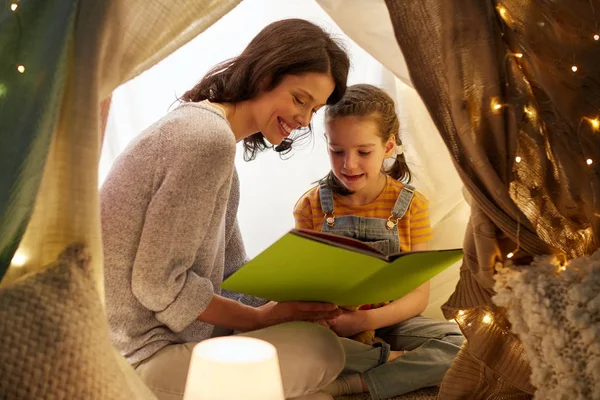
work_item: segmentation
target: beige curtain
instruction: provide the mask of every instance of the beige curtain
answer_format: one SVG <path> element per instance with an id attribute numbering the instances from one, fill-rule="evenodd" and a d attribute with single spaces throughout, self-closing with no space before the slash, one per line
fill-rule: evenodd
<path id="1" fill-rule="evenodd" d="M 10 266 L 1 285 L 6 285 L 25 273 L 37 270 L 53 261 L 66 246 L 74 242 L 83 242 L 90 248 L 93 268 L 101 298 L 103 294 L 102 252 L 99 220 L 98 185 L 98 168 L 102 139 L 101 113 L 108 113 L 108 101 L 100 105 L 116 87 L 141 73 L 196 36 L 232 9 L 241 0 L 183 0 L 175 2 L 168 0 L 113 0 L 103 1 L 81 0 L 79 5 L 68 65 L 68 74 L 64 95 L 37 198 L 32 216 L 18 250 L 22 263 Z"/>
<path id="2" fill-rule="evenodd" d="M 443 382 L 440 398 L 526 398 L 535 391 L 529 380 L 530 372 L 520 341 L 512 334 L 504 310 L 493 306 L 494 266 L 511 258 L 518 264 L 529 264 L 533 255 L 554 254 L 566 260 L 594 251 L 600 246 L 600 95 L 600 58 L 599 31 L 600 1 L 510 0 L 386 0 L 396 37 L 405 58 L 413 85 L 423 99 L 449 150 L 459 174 L 471 196 L 472 212 L 464 241 L 465 257 L 456 291 L 443 308 L 447 318 L 456 318 L 468 341 Z"/>
<path id="3" fill-rule="evenodd" d="M 41 155 L 46 153 L 48 142 L 34 138 L 50 133 L 52 137 L 33 211 L 16 254 L 1 282 L 0 301 L 8 315 L 4 322 L 4 337 L 15 340 L 17 347 L 10 349 L 28 353 L 21 358 L 10 357 L 2 363 L 4 380 L 0 379 L 0 386 L 18 398 L 30 398 L 39 386 L 30 385 L 31 378 L 44 385 L 45 394 L 63 396 L 88 396 L 90 392 L 100 396 L 112 393 L 109 397 L 147 400 L 155 398 L 120 354 L 110 347 L 105 317 L 97 312 L 104 300 L 102 246 L 100 230 L 98 192 L 98 167 L 103 133 L 110 104 L 110 94 L 116 87 L 141 73 L 200 33 L 233 8 L 240 0 L 182 0 L 175 2 L 168 0 L 80 0 L 75 15 L 73 34 L 67 46 L 67 65 L 60 64 L 60 74 L 49 68 L 57 87 L 54 92 L 62 95 L 62 101 L 50 101 L 46 95 L 45 109 L 37 109 L 38 115 L 50 115 L 52 120 L 43 125 L 55 127 L 49 132 L 26 132 L 36 141 L 27 154 L 11 196 L 10 210 L 0 210 L 4 222 L 9 226 L 22 223 L 18 219 L 30 213 L 30 199 Z M 58 262 L 53 261 L 72 243 L 83 243 L 89 251 L 92 275 L 100 301 L 79 296 L 86 288 L 87 263 L 65 261 L 64 254 Z M 53 369 L 67 366 L 59 381 L 53 374 Z M 39 273 L 30 275 L 25 279 L 17 279 L 31 272 L 39 272 L 46 267 L 49 274 Z M 45 4 L 46 8 L 64 6 L 57 2 Z M 76 293 L 77 298 L 63 298 L 62 294 Z M 39 40 L 52 40 L 52 36 L 40 35 Z M 23 290 L 30 290 L 32 297 L 23 296 Z M 20 307 L 17 316 L 10 313 L 16 307 Z M 25 73 L 34 74 L 36 69 L 30 67 Z M 36 301 L 41 301 L 44 307 L 36 307 Z M 93 338 L 90 342 L 82 342 L 82 338 Z M 51 279 L 51 284 L 44 284 L 44 279 Z M 39 365 L 47 366 L 40 372 Z M 13 251 L 7 247 L 0 251 Z"/>

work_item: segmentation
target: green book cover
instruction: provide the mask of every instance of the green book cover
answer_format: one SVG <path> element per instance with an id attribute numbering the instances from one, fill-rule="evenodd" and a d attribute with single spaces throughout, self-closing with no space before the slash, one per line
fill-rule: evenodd
<path id="1" fill-rule="evenodd" d="M 310 301 L 329 302 L 342 306 L 369 304 L 398 299 L 402 297 L 461 259 L 463 255 L 462 249 L 438 250 L 399 253 L 386 256 L 370 246 L 357 240 L 331 234 L 304 230 L 292 230 L 225 280 L 221 287 L 228 290 L 251 295 L 274 301 Z"/>

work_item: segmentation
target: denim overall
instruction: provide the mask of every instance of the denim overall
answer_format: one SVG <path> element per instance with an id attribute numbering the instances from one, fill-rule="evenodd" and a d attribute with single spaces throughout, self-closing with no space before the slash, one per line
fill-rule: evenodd
<path id="1" fill-rule="evenodd" d="M 322 227 L 322 232 L 328 232 L 353 238 L 367 243 L 381 252 L 385 255 L 389 255 L 400 251 L 400 245 L 398 232 L 397 221 L 405 215 L 411 203 L 414 196 L 414 188 L 409 185 L 405 185 L 401 191 L 397 199 L 388 219 L 375 218 L 352 216 L 347 216 L 335 217 L 334 204 L 334 200 L 332 191 L 326 184 L 319 187 L 321 206 L 324 215 L 324 219 Z"/>
<path id="2" fill-rule="evenodd" d="M 398 396 L 425 387 L 439 385 L 465 339 L 454 322 L 439 321 L 428 317 L 417 316 L 392 326 L 377 329 L 376 335 L 386 342 L 369 346 L 343 337 L 341 341 L 346 353 L 346 364 L 343 374 L 362 373 L 372 398 L 376 400 Z M 414 188 L 409 185 L 404 185 L 387 219 L 350 216 L 335 217 L 333 191 L 326 185 L 319 187 L 321 206 L 324 216 L 322 231 L 350 237 L 365 242 L 387 255 L 401 251 L 397 223 L 407 212 L 414 196 Z M 386 363 L 391 350 L 403 350 L 408 352 L 389 363 Z"/>

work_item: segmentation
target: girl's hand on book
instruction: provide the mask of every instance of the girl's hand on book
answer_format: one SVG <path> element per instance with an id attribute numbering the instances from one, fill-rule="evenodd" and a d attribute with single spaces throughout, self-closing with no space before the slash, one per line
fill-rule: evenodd
<path id="1" fill-rule="evenodd" d="M 337 320 L 337 316 L 336 318 L 328 319 L 323 319 L 314 321 L 310 321 L 318 324 L 327 328 L 332 328 L 335 324 Z"/>
<path id="2" fill-rule="evenodd" d="M 307 321 L 309 322 L 313 322 L 324 327 L 329 328 L 332 326 L 331 320 L 318 320 L 314 321 Z"/>
<path id="3" fill-rule="evenodd" d="M 290 301 L 288 302 L 270 302 L 257 308 L 258 314 L 257 329 L 263 328 L 285 322 L 296 321 L 308 321 L 333 320 L 339 316 L 342 312 L 336 305 L 328 303 L 308 302 Z"/>
<path id="4" fill-rule="evenodd" d="M 367 322 L 367 310 L 359 310 L 357 311 L 344 311 L 333 323 L 330 328 L 340 337 L 349 337 L 368 329 Z"/>

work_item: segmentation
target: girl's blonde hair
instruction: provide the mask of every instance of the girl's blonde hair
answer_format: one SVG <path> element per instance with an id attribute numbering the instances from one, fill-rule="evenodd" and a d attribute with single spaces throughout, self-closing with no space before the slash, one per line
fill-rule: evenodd
<path id="1" fill-rule="evenodd" d="M 352 116 L 370 118 L 377 123 L 379 136 L 384 144 L 393 135 L 396 146 L 402 145 L 400 137 L 400 124 L 395 109 L 395 104 L 391 97 L 381 89 L 369 84 L 359 84 L 348 87 L 340 101 L 335 104 L 326 107 L 325 120 L 326 125 L 337 118 Z M 385 170 L 386 174 L 397 180 L 409 183 L 412 178 L 412 174 L 406 162 L 404 153 L 397 155 L 392 166 Z M 352 194 L 339 181 L 331 170 L 328 175 L 319 182 L 328 185 L 335 192 L 342 194 Z"/>

